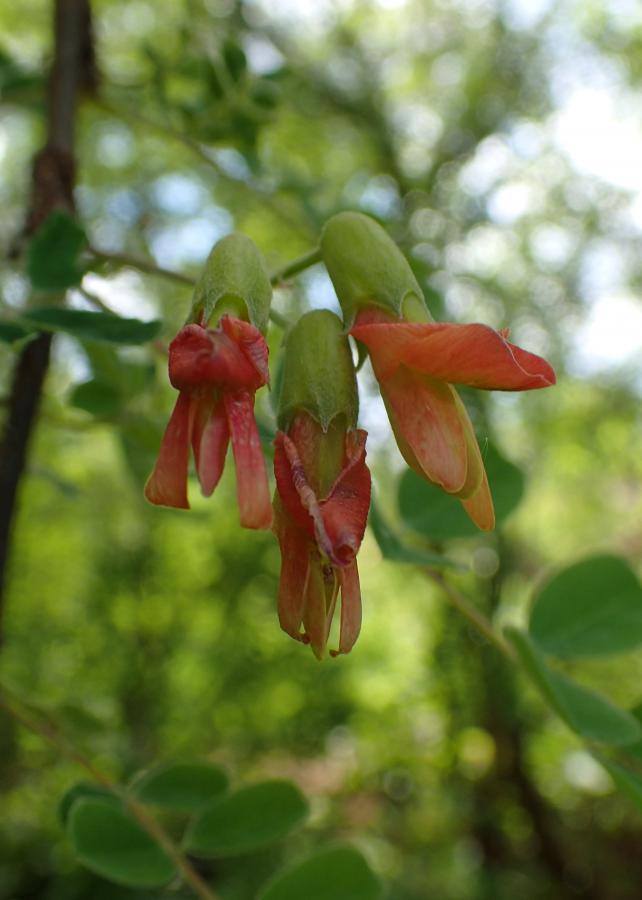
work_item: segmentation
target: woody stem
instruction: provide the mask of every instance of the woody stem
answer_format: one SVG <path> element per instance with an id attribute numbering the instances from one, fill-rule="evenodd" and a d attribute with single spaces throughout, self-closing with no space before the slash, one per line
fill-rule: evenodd
<path id="1" fill-rule="evenodd" d="M 119 799 L 127 810 L 138 822 L 142 828 L 164 851 L 174 864 L 185 882 L 200 900 L 218 900 L 216 896 L 194 868 L 189 860 L 163 828 L 148 812 L 144 805 L 133 799 L 118 785 L 99 769 L 59 731 L 56 725 L 43 713 L 41 722 L 25 711 L 22 704 L 5 685 L 0 684 L 0 706 L 15 720 L 53 746 L 67 758 L 80 766 L 98 783 L 108 790 Z"/>

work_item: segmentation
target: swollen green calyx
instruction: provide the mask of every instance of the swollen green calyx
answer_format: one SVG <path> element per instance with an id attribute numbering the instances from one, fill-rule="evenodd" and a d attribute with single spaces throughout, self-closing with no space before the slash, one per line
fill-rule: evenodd
<path id="1" fill-rule="evenodd" d="M 358 397 L 355 371 L 350 347 L 340 319 L 333 313 L 327 310 L 315 310 L 302 316 L 289 333 L 286 340 L 282 379 L 278 407 L 278 424 L 280 429 L 287 430 L 294 416 L 305 411 L 327 432 L 330 425 L 336 417 L 343 415 L 347 429 L 356 427 L 358 412 Z"/>
<path id="2" fill-rule="evenodd" d="M 396 318 L 429 321 L 431 317 L 426 307 L 422 291 L 404 255 L 382 227 L 373 218 L 357 212 L 342 212 L 330 218 L 324 227 L 321 238 L 322 257 L 332 281 L 343 311 L 346 328 L 351 328 L 361 308 L 379 306 Z"/>
<path id="3" fill-rule="evenodd" d="M 213 326 L 226 313 L 248 321 L 264 334 L 267 327 L 272 296 L 272 287 L 260 253 L 254 243 L 245 235 L 234 233 L 220 240 L 211 251 L 195 289 L 193 301 L 188 321 Z"/>

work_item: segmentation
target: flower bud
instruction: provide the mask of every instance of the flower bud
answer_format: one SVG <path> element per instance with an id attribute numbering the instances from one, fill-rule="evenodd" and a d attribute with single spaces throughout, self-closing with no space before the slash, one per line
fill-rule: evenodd
<path id="1" fill-rule="evenodd" d="M 264 335 L 267 327 L 272 295 L 272 287 L 261 256 L 254 243 L 245 235 L 233 233 L 220 240 L 211 251 L 196 286 L 188 323 L 194 323 L 213 328 L 223 315 L 227 314 L 250 323 Z"/>
<path id="2" fill-rule="evenodd" d="M 431 321 L 421 289 L 404 255 L 382 227 L 371 217 L 355 212 L 342 212 L 330 218 L 324 227 L 321 238 L 321 253 L 342 308 L 346 327 L 351 328 L 359 312 L 368 307 L 379 307 L 393 318 L 414 321 Z"/>

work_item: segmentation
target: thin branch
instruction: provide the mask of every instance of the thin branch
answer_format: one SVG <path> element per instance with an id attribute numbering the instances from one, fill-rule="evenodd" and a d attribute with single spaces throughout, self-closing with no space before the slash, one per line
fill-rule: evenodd
<path id="1" fill-rule="evenodd" d="M 290 211 L 273 192 L 254 179 L 248 179 L 231 175 L 201 144 L 182 132 L 166 124 L 155 121 L 139 113 L 120 107 L 114 106 L 102 97 L 95 100 L 97 107 L 115 118 L 128 122 L 132 125 L 168 137 L 181 144 L 197 158 L 211 168 L 219 178 L 251 194 L 253 198 L 258 194 L 263 203 L 292 230 L 299 234 L 305 228 L 312 229 L 290 213 Z"/>
<path id="2" fill-rule="evenodd" d="M 126 791 L 113 781 L 95 765 L 82 751 L 78 750 L 48 717 L 39 711 L 43 721 L 36 720 L 24 710 L 20 702 L 5 685 L 0 684 L 0 706 L 14 719 L 27 729 L 38 735 L 67 758 L 83 768 L 94 780 L 120 799 L 124 806 L 138 822 L 143 829 L 164 851 L 174 864 L 194 893 L 201 900 L 217 900 L 216 896 L 204 881 L 178 846 L 156 820 L 151 816 L 143 805 L 128 795 Z"/>
<path id="3" fill-rule="evenodd" d="M 496 631 L 489 620 L 470 602 L 468 598 L 449 583 L 442 574 L 429 569 L 423 568 L 424 574 L 441 588 L 444 594 L 450 602 L 474 627 L 477 631 L 507 658 L 513 662 L 515 661 L 515 655 L 511 647 Z"/>
<path id="4" fill-rule="evenodd" d="M 276 286 L 297 274 L 313 266 L 321 261 L 321 250 L 317 248 L 300 257 L 273 273 L 270 279 L 273 286 Z"/>
<path id="5" fill-rule="evenodd" d="M 102 251 L 90 245 L 87 251 L 98 260 L 108 263 L 112 263 L 118 266 L 133 268 L 144 273 L 161 277 L 189 287 L 194 287 L 196 283 L 195 279 L 187 275 L 159 266 L 155 262 L 126 254 Z"/>
<path id="6" fill-rule="evenodd" d="M 164 278 L 186 286 L 195 287 L 196 279 L 182 273 L 159 266 L 153 261 L 126 254 L 107 252 L 91 246 L 87 249 L 97 260 L 123 267 L 130 267 L 144 273 Z M 296 259 L 274 272 L 270 277 L 270 281 L 273 286 L 278 286 L 288 279 L 317 264 L 321 259 L 321 251 L 317 248 Z M 285 329 L 288 325 L 287 319 L 275 310 L 270 309 L 270 320 L 280 328 Z M 79 290 L 91 301 L 105 309 L 101 300 L 83 288 Z"/>

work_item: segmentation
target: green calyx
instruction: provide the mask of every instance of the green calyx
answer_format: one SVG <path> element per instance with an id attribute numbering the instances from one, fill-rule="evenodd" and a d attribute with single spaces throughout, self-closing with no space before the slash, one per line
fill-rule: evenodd
<path id="1" fill-rule="evenodd" d="M 267 327 L 272 295 L 272 288 L 261 255 L 253 242 L 245 235 L 234 233 L 220 240 L 211 251 L 201 275 L 196 285 L 188 322 L 199 322 L 211 326 L 215 325 L 223 314 L 230 314 L 248 321 L 264 334 Z"/>
<path id="2" fill-rule="evenodd" d="M 355 212 L 342 212 L 329 219 L 324 227 L 321 238 L 321 254 L 342 307 L 346 328 L 351 327 L 360 309 L 377 305 L 397 318 L 404 318 L 405 307 L 422 308 L 430 320 L 421 289 L 408 262 L 398 247 L 381 226 L 369 216 Z"/>
<path id="3" fill-rule="evenodd" d="M 294 417 L 299 413 L 305 411 L 327 432 L 335 417 L 343 416 L 346 429 L 356 427 L 358 412 L 358 397 L 355 371 L 350 347 L 340 319 L 333 313 L 327 310 L 315 310 L 302 316 L 291 330 L 286 338 L 282 380 L 279 397 L 277 417 L 279 428 L 286 431 Z"/>

